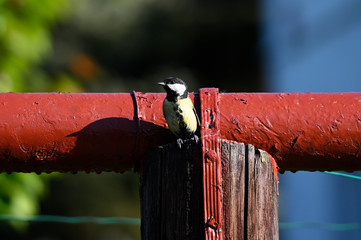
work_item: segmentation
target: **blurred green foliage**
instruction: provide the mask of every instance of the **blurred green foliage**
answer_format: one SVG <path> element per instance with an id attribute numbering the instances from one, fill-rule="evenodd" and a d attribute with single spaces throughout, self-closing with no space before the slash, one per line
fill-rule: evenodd
<path id="1" fill-rule="evenodd" d="M 51 38 L 51 27 L 56 21 L 65 16 L 68 8 L 68 0 L 62 0 L 42 1 L 32 0 L 0 0 L 0 91 L 39 91 L 46 89 L 47 81 L 46 75 L 37 66 L 44 58 L 48 56 L 52 49 Z"/>
<path id="2" fill-rule="evenodd" d="M 55 22 L 64 17 L 69 5 L 67 0 L 53 0 L 49 1 L 27 0 L 0 0 L 0 92 L 5 92 L 40 91 L 46 89 L 48 81 L 47 77 L 38 65 L 52 52 L 51 33 L 51 28 Z M 39 198 L 45 194 L 46 190 L 46 180 L 50 175 L 42 175 L 18 173 L 7 174 L 3 173 L 0 176 L 0 213 L 19 215 L 29 215 L 36 214 L 39 210 Z M 13 221 L 12 225 L 18 229 L 24 229 L 26 224 Z"/>
<path id="3" fill-rule="evenodd" d="M 19 216 L 28 215 L 32 215 L 38 213 L 39 209 L 39 198 L 43 196 L 46 192 L 47 181 L 45 180 L 50 176 L 38 175 L 34 174 L 16 173 L 8 174 L 2 173 L 0 176 L 0 213 L 4 214 L 21 215 Z M 24 222 L 11 222 L 12 225 L 19 230 L 23 230 L 28 225 Z"/>

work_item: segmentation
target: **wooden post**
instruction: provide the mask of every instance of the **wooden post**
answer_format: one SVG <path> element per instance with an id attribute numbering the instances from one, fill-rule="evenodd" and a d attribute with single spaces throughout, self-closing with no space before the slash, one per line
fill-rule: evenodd
<path id="1" fill-rule="evenodd" d="M 202 167 L 200 145 L 190 141 L 180 149 L 175 143 L 159 147 L 149 153 L 140 168 L 141 225 L 142 240 L 191 239 L 207 239 L 203 229 L 208 226 L 204 221 Z M 256 149 L 251 145 L 238 144 L 228 141 L 221 141 L 222 180 L 222 186 L 215 186 L 222 192 L 223 206 L 223 221 L 220 225 L 225 239 L 244 240 L 258 240 L 263 239 L 278 240 L 278 197 L 276 176 L 273 171 L 273 166 L 267 153 Z M 215 235 L 214 240 L 219 238 Z"/>
<path id="2" fill-rule="evenodd" d="M 187 142 L 180 150 L 175 143 L 156 148 L 155 150 L 151 151 L 145 159 L 140 170 L 141 223 L 141 234 L 143 240 L 158 240 L 177 239 L 181 240 L 192 239 L 196 240 L 204 238 L 203 209 L 202 172 L 202 167 L 199 144 L 192 142 Z"/>
<path id="3" fill-rule="evenodd" d="M 223 181 L 224 225 L 226 239 L 255 240 L 265 239 L 274 240 L 279 239 L 278 226 L 278 199 L 277 178 L 273 170 L 273 166 L 267 153 L 256 149 L 251 145 L 237 144 L 226 141 L 222 141 L 221 146 L 223 171 L 222 172 Z"/>

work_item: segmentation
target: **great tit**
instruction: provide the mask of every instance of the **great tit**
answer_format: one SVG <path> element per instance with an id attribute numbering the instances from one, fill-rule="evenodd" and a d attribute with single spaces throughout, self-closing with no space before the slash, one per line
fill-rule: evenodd
<path id="1" fill-rule="evenodd" d="M 167 95 L 163 102 L 163 114 L 165 118 L 171 132 L 178 138 L 177 143 L 180 149 L 185 139 L 186 140 L 191 139 L 197 142 L 198 138 L 196 132 L 200 125 L 199 119 L 192 102 L 189 96 L 187 87 L 186 83 L 182 80 L 178 78 L 174 77 L 169 77 L 162 82 L 158 82 L 159 85 L 163 86 L 167 94 Z"/>

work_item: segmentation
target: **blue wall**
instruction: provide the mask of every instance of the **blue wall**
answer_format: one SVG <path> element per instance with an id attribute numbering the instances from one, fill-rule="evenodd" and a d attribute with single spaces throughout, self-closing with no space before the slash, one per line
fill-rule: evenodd
<path id="1" fill-rule="evenodd" d="M 263 20 L 261 46 L 263 50 L 264 70 L 269 91 L 286 92 L 338 92 L 361 91 L 361 1 L 353 0 L 321 0 L 317 1 L 305 0 L 264 0 L 262 6 Z M 299 221 L 337 223 L 361 222 L 361 181 L 349 179 L 317 172 L 301 172 L 297 173 L 286 173 L 280 176 L 280 222 L 297 222 Z M 312 228 L 291 230 L 281 230 L 281 239 L 289 239 L 293 240 L 304 239 L 352 240 L 361 239 L 361 231 L 357 230 L 349 231 L 327 231 L 316 227 Z"/>

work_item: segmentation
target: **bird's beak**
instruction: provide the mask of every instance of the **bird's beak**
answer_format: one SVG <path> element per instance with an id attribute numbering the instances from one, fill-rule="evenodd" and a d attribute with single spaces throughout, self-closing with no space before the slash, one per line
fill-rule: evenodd
<path id="1" fill-rule="evenodd" d="M 163 82 L 159 82 L 156 84 L 163 86 L 165 86 L 165 83 Z"/>

